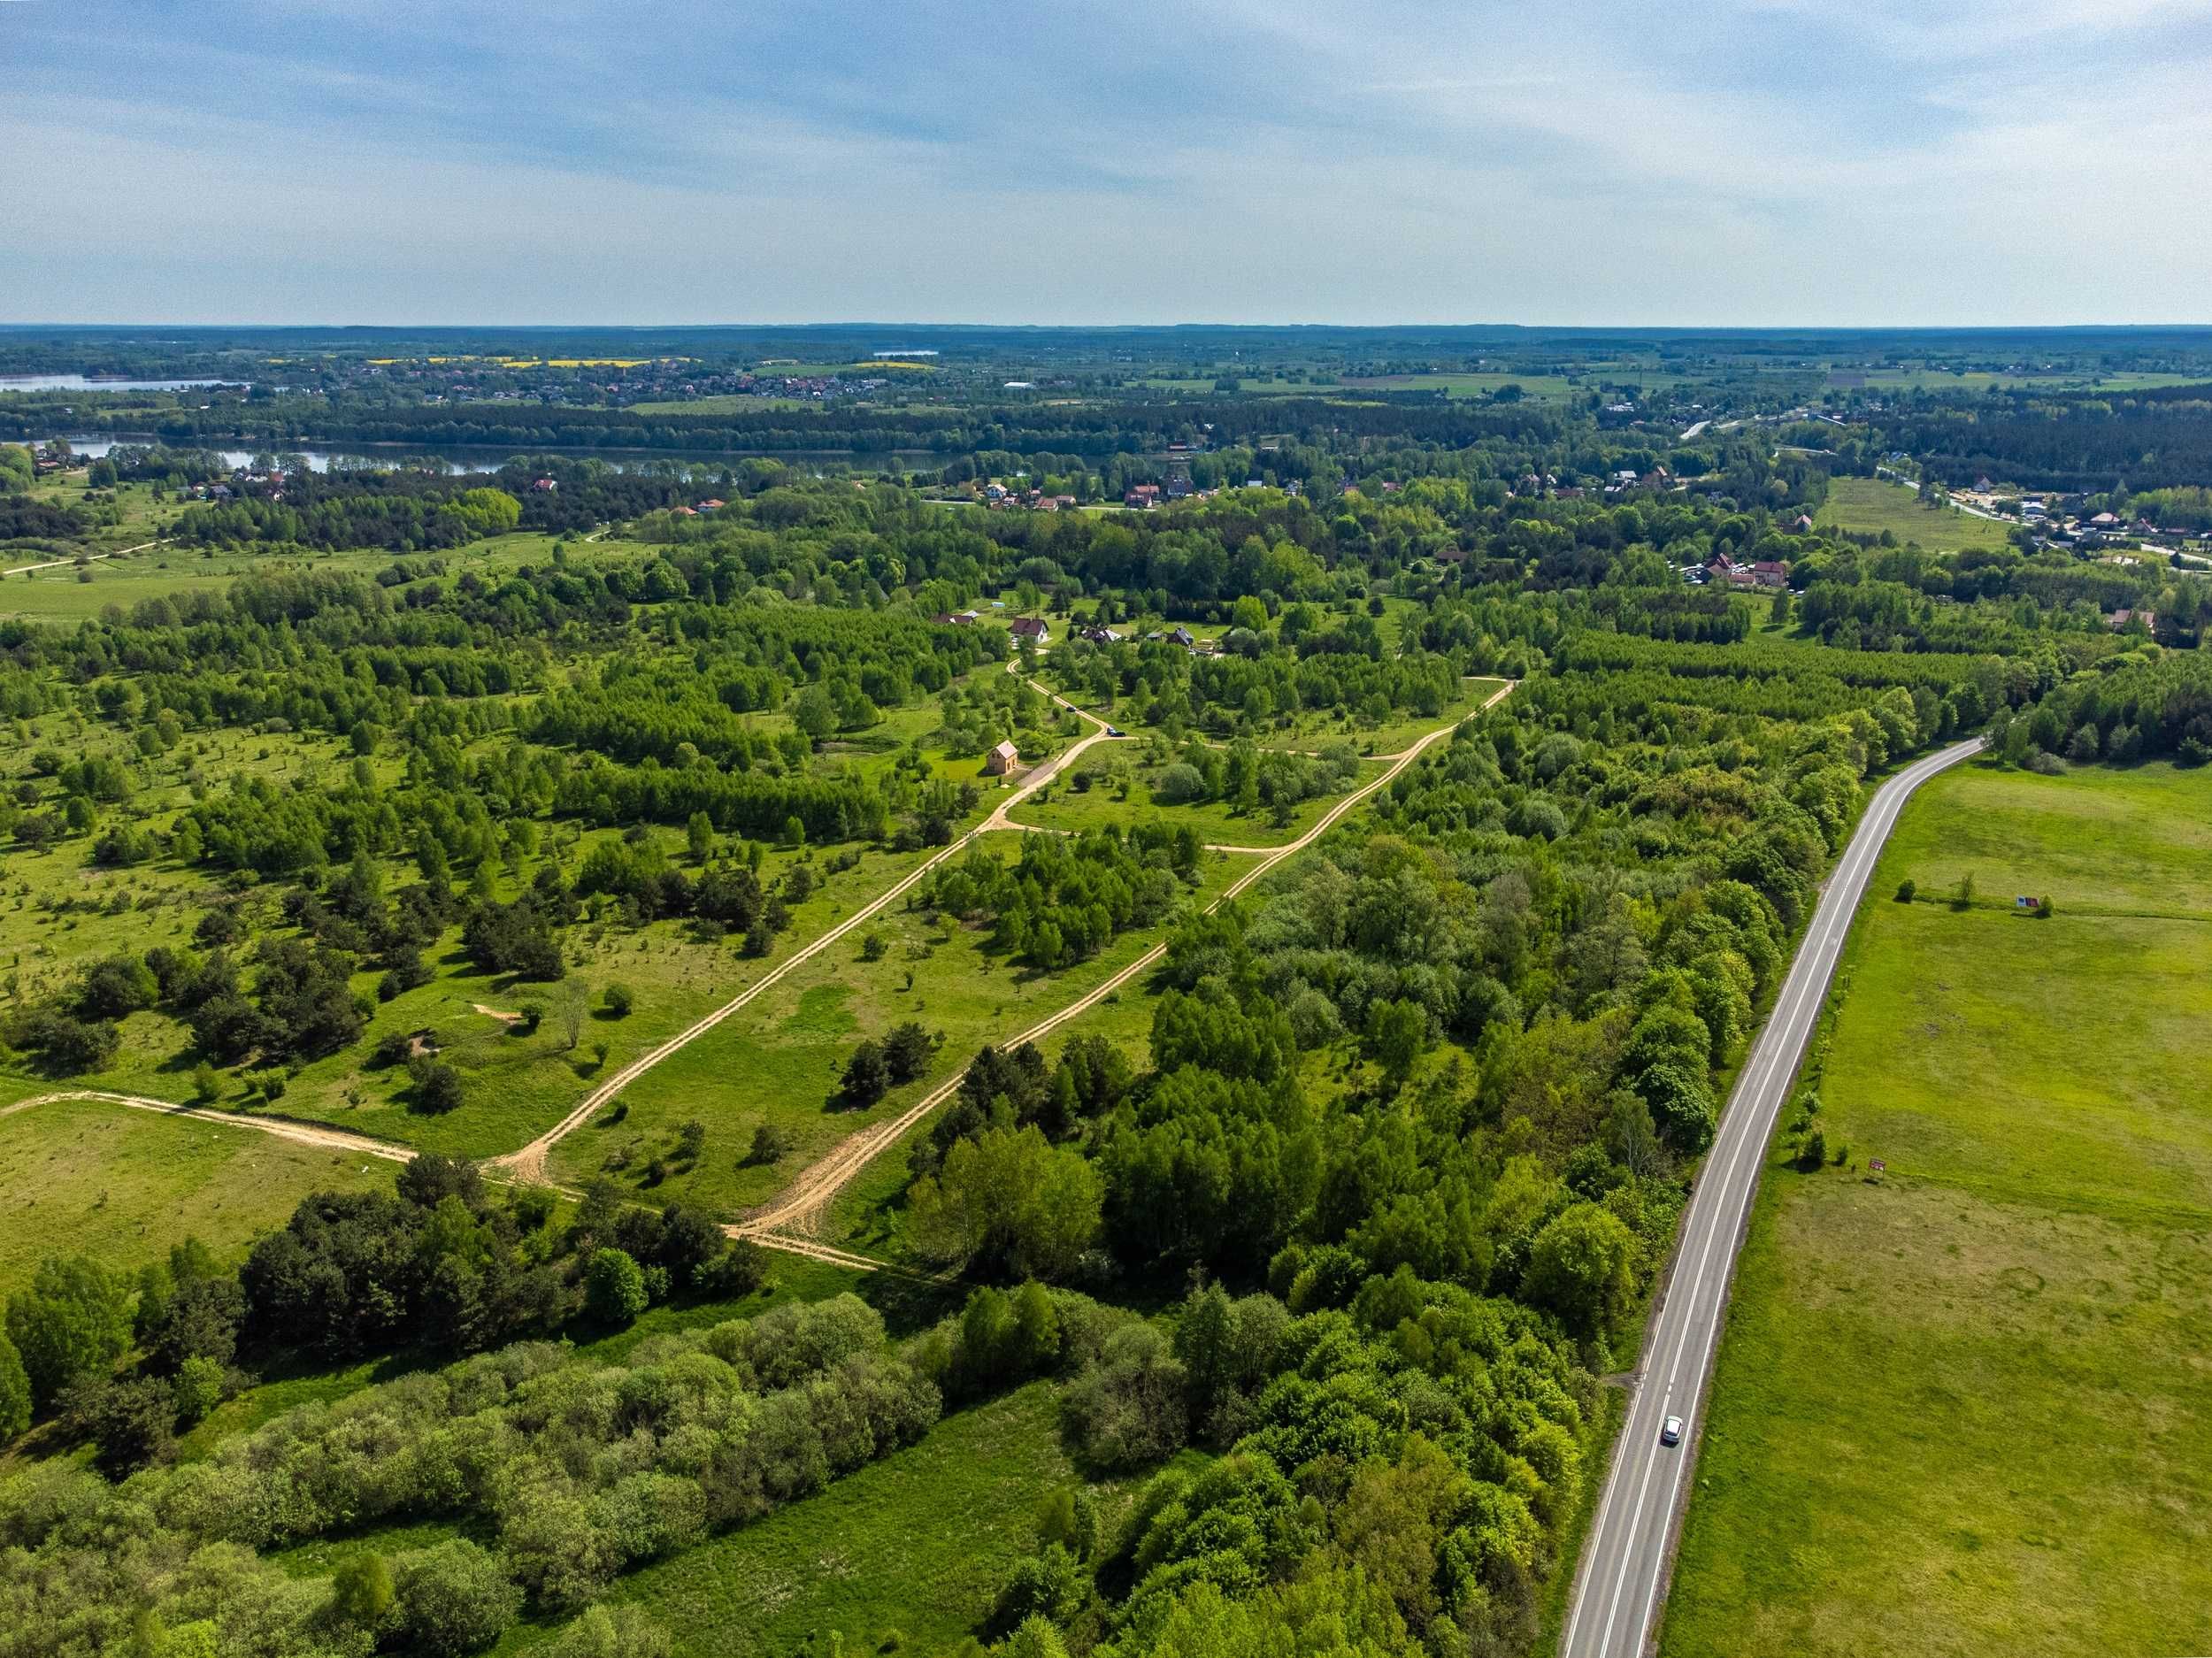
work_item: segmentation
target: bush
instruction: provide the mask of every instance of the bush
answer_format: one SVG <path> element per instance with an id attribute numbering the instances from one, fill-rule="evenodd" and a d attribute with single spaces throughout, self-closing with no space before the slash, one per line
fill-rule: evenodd
<path id="1" fill-rule="evenodd" d="M 224 1367 L 214 1359 L 204 1356 L 191 1356 L 183 1361 L 171 1382 L 172 1401 L 177 1425 L 188 1430 L 205 1418 L 222 1400 L 226 1392 Z"/>
<path id="2" fill-rule="evenodd" d="M 419 1055 L 410 1062 L 409 1068 L 413 1086 L 413 1098 L 418 1109 L 442 1115 L 457 1108 L 464 1101 L 465 1090 L 461 1075 L 453 1066 L 428 1055 Z"/>
<path id="3" fill-rule="evenodd" d="M 1901 882 L 1895 893 L 1895 901 L 1901 903 L 1909 903 L 1914 902 L 1916 893 L 1916 885 L 1911 879 L 1908 878 Z"/>
<path id="4" fill-rule="evenodd" d="M 394 1621 L 403 1643 L 434 1658 L 453 1658 L 489 1646 L 507 1630 L 520 1608 L 522 1595 L 492 1554 L 471 1541 L 457 1539 L 401 1558 L 394 1585 Z"/>
<path id="5" fill-rule="evenodd" d="M 618 1019 L 626 1017 L 632 1010 L 634 1003 L 634 994 L 628 986 L 618 983 L 608 986 L 603 994 L 603 1007 L 609 1015 Z"/>
<path id="6" fill-rule="evenodd" d="M 1802 1171 L 1810 1172 L 1824 1167 L 1826 1157 L 1826 1146 L 1824 1132 L 1816 1128 L 1807 1139 L 1798 1161 L 1798 1166 Z"/>
<path id="7" fill-rule="evenodd" d="M 1160 1462 L 1181 1447 L 1188 1435 L 1186 1367 L 1172 1356 L 1166 1338 L 1148 1324 L 1124 1326 L 1110 1337 L 1101 1358 L 1070 1383 L 1064 1394 L 1063 1411 L 1070 1434 L 1087 1462 L 1102 1470 L 1123 1470 Z"/>
<path id="8" fill-rule="evenodd" d="M 622 1248 L 604 1247 L 595 1253 L 588 1268 L 586 1285 L 586 1310 L 595 1320 L 611 1325 L 627 1325 L 647 1309 L 649 1298 L 644 1274 L 637 1261 Z"/>
<path id="9" fill-rule="evenodd" d="M 1202 801 L 1207 798 L 1207 788 L 1203 776 L 1195 766 L 1185 762 L 1178 762 L 1164 768 L 1152 791 L 1154 800 L 1160 804 L 1179 805 Z"/>
<path id="10" fill-rule="evenodd" d="M 668 1658 L 672 1644 L 664 1630 L 636 1608 L 595 1606 L 584 1613 L 544 1649 L 548 1658 Z"/>
<path id="11" fill-rule="evenodd" d="M 751 1164 L 758 1166 L 777 1163 L 787 1154 L 789 1149 L 787 1135 L 775 1125 L 764 1122 L 756 1127 L 747 1161 Z"/>

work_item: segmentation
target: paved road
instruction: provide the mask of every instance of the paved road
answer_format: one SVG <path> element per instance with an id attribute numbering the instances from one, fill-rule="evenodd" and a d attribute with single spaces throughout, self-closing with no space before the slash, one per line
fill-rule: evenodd
<path id="1" fill-rule="evenodd" d="M 1768 1019 L 1747 1059 L 1693 1194 L 1670 1277 L 1647 1337 L 1629 1414 L 1583 1554 L 1562 1651 L 1565 1658 L 1636 1658 L 1646 1647 L 1671 1570 L 1673 1547 L 1702 1423 L 1701 1397 L 1725 1311 L 1733 1265 L 1770 1132 L 1817 1020 L 1831 976 L 1878 856 L 1908 797 L 1923 782 L 1980 749 L 1978 737 L 1923 757 L 1878 787 L 1834 871 Z M 1687 1424 L 1681 1446 L 1661 1446 L 1661 1424 L 1671 1415 Z"/>

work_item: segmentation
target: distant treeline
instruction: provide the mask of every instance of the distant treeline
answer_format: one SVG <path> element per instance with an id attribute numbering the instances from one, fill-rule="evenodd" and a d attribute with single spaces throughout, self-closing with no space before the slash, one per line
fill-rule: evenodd
<path id="1" fill-rule="evenodd" d="M 1391 436 L 1457 447 L 1495 437 L 1545 441 L 1561 431 L 1559 417 L 1535 406 L 1451 403 L 1426 395 L 1397 397 L 1371 393 L 1356 404 L 1318 398 L 1236 398 L 995 406 L 778 408 L 684 415 L 618 409 L 488 404 L 348 408 L 320 401 L 169 411 L 153 423 L 164 443 L 189 446 L 243 441 L 281 449 L 326 442 L 685 451 L 923 450 L 949 456 L 997 449 L 1049 450 L 1090 457 L 1157 450 L 1210 436 L 1217 444 L 1280 435 L 1304 441 Z M 107 417 L 142 430 L 147 418 L 142 411 Z M 0 414 L 0 431 L 18 422 Z"/>

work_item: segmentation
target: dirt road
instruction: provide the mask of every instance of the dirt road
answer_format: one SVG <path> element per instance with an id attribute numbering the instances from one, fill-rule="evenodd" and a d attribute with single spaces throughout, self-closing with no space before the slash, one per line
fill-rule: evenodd
<path id="1" fill-rule="evenodd" d="M 817 1230 L 835 1196 L 869 1163 L 956 1091 L 966 1075 L 964 1069 L 895 1118 L 855 1132 L 802 1174 L 784 1194 L 755 1216 L 728 1229 L 733 1235 L 822 1259 L 829 1247 L 805 1234 Z M 1339 802 L 1300 838 L 1279 848 L 1248 849 L 1256 863 L 1208 907 L 1209 911 L 1233 900 L 1286 859 L 1309 848 L 1345 816 L 1394 779 L 1431 745 L 1450 734 L 1463 720 L 1434 731 L 1403 750 L 1385 773 Z M 1009 1048 L 1034 1041 L 1092 1009 L 1150 969 L 1166 952 L 1163 942 L 1079 998 L 1006 1041 Z M 1488 710 L 1516 688 L 1511 681 L 1502 686 L 1466 718 Z M 849 1266 L 867 1258 L 833 1250 Z"/>
<path id="2" fill-rule="evenodd" d="M 590 1091 L 560 1122 L 525 1147 L 487 1163 L 487 1171 L 520 1181 L 546 1184 L 549 1156 L 552 1148 L 651 1070 L 719 1025 L 789 974 L 876 916 L 910 891 L 941 864 L 960 853 L 981 835 L 1011 827 L 1006 813 L 1095 743 L 1109 740 L 1107 724 L 1031 679 L 1032 686 L 1095 727 L 1058 756 L 1034 767 L 985 820 L 945 847 L 888 889 L 682 1032 L 635 1059 Z"/>
<path id="3" fill-rule="evenodd" d="M 257 1131 L 304 1146 L 359 1153 L 401 1163 L 413 1159 L 415 1148 L 298 1119 L 252 1116 L 104 1090 L 71 1090 L 37 1095 L 0 1108 L 1 1117 L 45 1104 L 77 1100 L 103 1101 L 167 1116 Z"/>

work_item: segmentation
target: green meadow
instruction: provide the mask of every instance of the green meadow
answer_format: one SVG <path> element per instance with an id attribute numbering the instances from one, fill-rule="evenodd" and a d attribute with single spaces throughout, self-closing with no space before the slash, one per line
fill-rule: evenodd
<path id="1" fill-rule="evenodd" d="M 1831 480 L 1827 499 L 1815 514 L 1817 524 L 1855 533 L 1871 535 L 1888 530 L 1899 543 L 1915 542 L 1932 551 L 1952 552 L 2001 548 L 2008 544 L 2010 526 L 1996 520 L 1977 517 L 1951 507 L 1939 510 L 1924 507 L 1911 487 L 1881 479 L 1836 477 Z"/>
<path id="2" fill-rule="evenodd" d="M 748 1006 L 656 1067 L 556 1147 L 550 1166 L 555 1178 L 573 1184 L 603 1172 L 621 1178 L 657 1201 L 680 1198 L 730 1209 L 763 1203 L 847 1135 L 895 1117 L 965 1067 L 979 1046 L 1007 1041 L 1138 959 L 1163 935 L 1159 928 L 1126 933 L 1092 959 L 1052 974 L 1021 967 L 988 949 L 991 930 L 899 902 L 768 988 Z M 844 1065 L 857 1043 L 910 1018 L 941 1039 L 926 1073 L 864 1109 L 849 1109 L 837 1097 Z M 1248 864 L 1244 859 L 1209 856 L 1187 904 L 1204 904 Z M 694 1163 L 672 1163 L 666 1155 L 682 1125 L 695 1119 L 707 1128 L 706 1153 Z M 750 1155 L 756 1131 L 765 1125 L 783 1138 L 785 1153 L 772 1163 Z M 1002 859 L 1019 856 L 1021 833 L 998 831 L 978 843 Z"/>
<path id="3" fill-rule="evenodd" d="M 2157 766 L 2046 777 L 1970 766 L 1932 782 L 1911 805 L 1886 854 L 1839 978 L 1839 1008 L 1819 1062 L 1817 1125 L 1843 1165 L 1800 1173 L 1786 1125 L 1770 1158 L 1739 1275 L 1662 1644 L 1667 1654 L 2102 1654 L 2212 1651 L 2212 1110 L 2204 1085 L 2203 1041 L 2212 1017 L 2212 772 Z M 2054 901 L 2047 919 L 2016 911 L 2021 894 Z M 1970 874 L 1976 899 L 1962 910 L 1945 899 Z M 1894 899 L 1909 878 L 1920 901 Z"/>
<path id="4" fill-rule="evenodd" d="M 190 1233 L 224 1257 L 238 1255 L 261 1232 L 283 1224 L 298 1201 L 311 1191 L 389 1191 L 397 1166 L 384 1159 L 303 1146 L 242 1126 L 153 1114 L 103 1101 L 56 1101 L 33 1105 L 45 1087 L 11 1079 L 0 1085 L 14 1103 L 0 1106 L 0 1297 L 27 1281 L 42 1258 L 58 1252 L 83 1252 L 121 1271 L 167 1256 L 170 1244 Z"/>

